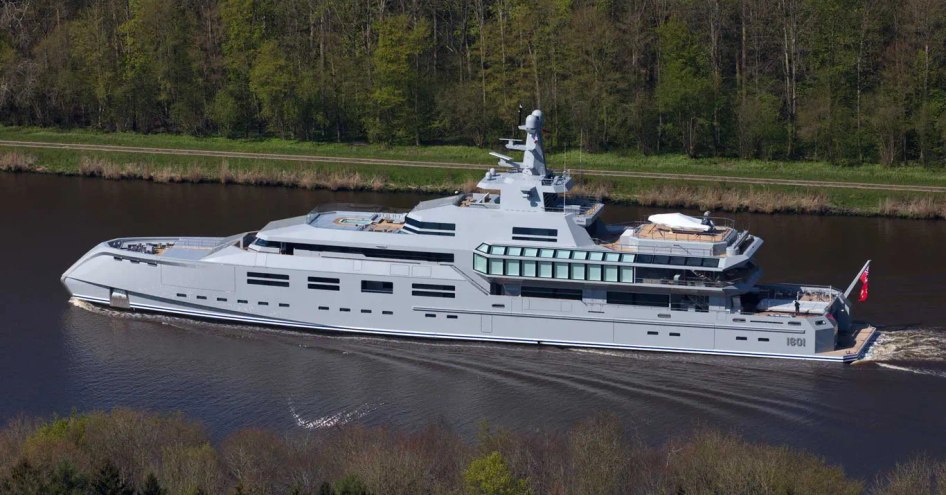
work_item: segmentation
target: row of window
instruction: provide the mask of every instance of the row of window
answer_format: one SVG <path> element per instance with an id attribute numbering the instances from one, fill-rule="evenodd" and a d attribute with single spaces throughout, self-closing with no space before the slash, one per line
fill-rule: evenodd
<path id="1" fill-rule="evenodd" d="M 514 240 L 538 242 L 555 242 L 557 238 L 557 229 L 533 228 L 513 227 L 512 232 L 512 239 Z"/>
<path id="2" fill-rule="evenodd" d="M 718 268 L 720 259 L 711 258 L 680 256 L 634 254 L 610 252 L 567 249 L 539 248 L 522 247 L 491 245 L 484 243 L 478 246 L 476 250 L 485 254 L 518 257 L 546 258 L 596 261 L 650 264 L 684 266 L 710 268 Z"/>
<path id="3" fill-rule="evenodd" d="M 289 287 L 289 275 L 283 274 L 278 274 L 255 272 L 247 272 L 247 284 L 254 285 L 259 285 L 281 287 Z"/>
<path id="4" fill-rule="evenodd" d="M 281 254 L 293 255 L 296 250 L 337 253 L 356 254 L 362 255 L 368 258 L 389 259 L 420 261 L 443 262 L 449 263 L 454 261 L 454 255 L 450 253 L 400 250 L 392 249 L 368 248 L 345 246 L 323 245 L 270 241 L 258 238 L 252 243 L 258 247 L 278 248 Z"/>
<path id="5" fill-rule="evenodd" d="M 792 326 L 801 326 L 801 322 L 794 320 L 781 321 L 775 320 L 757 320 L 753 319 L 749 322 L 756 323 L 779 325 L 786 323 Z M 733 322 L 742 323 L 746 322 L 746 318 L 733 318 L 732 320 Z M 826 322 L 823 320 L 818 320 L 815 325 L 824 325 Z"/>
<path id="6" fill-rule="evenodd" d="M 113 256 L 113 259 L 117 261 L 126 261 L 126 260 L 132 263 L 133 264 L 138 264 L 142 263 L 141 261 L 133 259 L 128 258 L 124 258 L 117 256 Z M 144 262 L 149 266 L 154 267 L 158 267 L 157 263 L 151 262 Z"/>
<path id="7" fill-rule="evenodd" d="M 455 286 L 451 285 L 445 285 L 416 283 L 412 285 L 412 295 L 426 297 L 455 298 Z M 361 280 L 361 292 L 365 293 L 386 294 L 393 294 L 393 282 L 383 281 Z M 317 290 L 340 291 L 340 280 L 337 278 L 315 277 L 308 277 L 308 288 Z"/>
<path id="8" fill-rule="evenodd" d="M 420 235 L 450 236 L 451 237 L 455 236 L 454 232 L 427 231 L 415 229 L 409 226 L 402 227 L 402 231 Z"/>
<path id="9" fill-rule="evenodd" d="M 546 261 L 517 260 L 489 258 L 476 254 L 474 258 L 474 270 L 483 274 L 499 276 L 554 279 L 630 283 L 634 283 L 634 268 L 627 266 L 589 264 Z"/>
<path id="10" fill-rule="evenodd" d="M 456 226 L 452 223 L 426 222 L 417 220 L 408 216 L 405 219 L 405 223 L 409 226 L 415 227 L 419 229 L 437 230 L 446 231 L 456 231 Z"/>
<path id="11" fill-rule="evenodd" d="M 655 330 L 650 330 L 652 331 L 647 331 L 647 335 L 655 336 L 660 334 L 660 332 Z M 765 337 L 760 337 L 756 339 L 759 342 L 769 342 L 771 338 Z M 736 339 L 738 341 L 748 341 L 748 337 L 744 336 L 737 336 Z M 682 335 L 678 332 L 669 332 L 669 336 L 674 337 L 678 337 Z"/>
<path id="12" fill-rule="evenodd" d="M 267 301 L 257 301 L 257 305 L 262 306 L 268 306 L 271 304 Z M 228 298 L 222 297 L 216 297 L 216 302 L 228 302 Z M 201 295 L 197 295 L 194 297 L 198 300 L 208 300 L 207 296 Z M 285 308 L 291 307 L 289 303 L 278 303 L 278 307 Z M 249 301 L 244 299 L 238 299 L 236 302 L 239 304 L 249 304 Z M 181 298 L 186 298 L 189 296 L 185 293 L 176 293 L 176 297 Z"/>
<path id="13" fill-rule="evenodd" d="M 539 228 L 512 227 L 512 235 L 542 236 L 549 237 L 557 237 L 557 229 Z"/>
<path id="14" fill-rule="evenodd" d="M 682 335 L 678 332 L 669 332 L 669 336 L 674 337 L 679 337 Z M 647 331 L 647 335 L 659 335 L 659 331 Z"/>
<path id="15" fill-rule="evenodd" d="M 652 255 L 640 254 L 636 256 L 635 262 L 643 264 L 674 265 L 679 266 L 701 267 L 712 268 L 718 268 L 720 260 L 716 258 L 708 258 L 680 256 L 658 255 Z"/>
<path id="16" fill-rule="evenodd" d="M 363 314 L 371 314 L 374 312 L 370 309 L 362 309 L 359 311 Z M 328 311 L 331 309 L 327 306 L 318 306 L 318 311 Z M 343 307 L 339 307 L 339 312 L 351 312 L 351 308 Z M 381 311 L 381 315 L 394 315 L 393 311 L 385 310 Z"/>
<path id="17" fill-rule="evenodd" d="M 319 290 L 340 291 L 340 278 L 317 277 L 311 276 L 307 278 L 307 287 L 310 289 Z"/>
<path id="18" fill-rule="evenodd" d="M 484 243 L 478 246 L 476 250 L 486 254 L 519 257 L 546 258 L 583 260 L 613 262 L 630 262 L 634 261 L 634 255 L 610 252 L 545 248 L 518 247 L 491 245 Z"/>

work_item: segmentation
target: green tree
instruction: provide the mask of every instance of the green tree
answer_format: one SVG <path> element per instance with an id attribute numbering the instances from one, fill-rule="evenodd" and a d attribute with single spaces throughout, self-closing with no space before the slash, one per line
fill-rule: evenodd
<path id="1" fill-rule="evenodd" d="M 758 157 L 768 159 L 772 158 L 785 148 L 785 131 L 784 126 L 779 117 L 780 100 L 775 96 L 768 93 L 753 93 L 739 99 L 736 104 L 736 119 L 739 156 L 746 159 Z"/>
<path id="2" fill-rule="evenodd" d="M 422 76 L 417 69 L 419 58 L 428 45 L 429 25 L 425 19 L 413 20 L 406 15 L 394 15 L 376 23 L 375 29 L 378 33 L 378 43 L 372 55 L 372 62 L 374 83 L 371 95 L 374 113 L 365 124 L 370 141 L 386 143 L 403 142 L 413 139 L 419 145 L 423 120 L 422 105 L 420 101 Z"/>
<path id="3" fill-rule="evenodd" d="M 712 100 L 712 85 L 709 77 L 708 56 L 702 44 L 685 23 L 673 17 L 657 28 L 661 52 L 660 59 L 660 73 L 655 92 L 657 103 L 662 113 L 669 117 L 662 127 L 665 132 L 676 139 L 682 146 L 684 151 L 691 157 L 697 156 L 709 118 Z"/>
<path id="4" fill-rule="evenodd" d="M 221 0 L 219 10 L 223 33 L 221 47 L 226 74 L 221 88 L 214 96 L 211 105 L 211 115 L 214 122 L 225 135 L 246 135 L 255 129 L 259 131 L 259 105 L 250 87 L 250 73 L 256 59 L 258 51 L 264 40 L 265 25 L 263 20 L 270 17 L 271 4 L 267 1 L 239 0 Z"/>
<path id="5" fill-rule="evenodd" d="M 285 138 L 291 126 L 291 122 L 295 119 L 299 103 L 295 95 L 295 77 L 281 49 L 275 41 L 267 41 L 259 50 L 250 73 L 250 88 L 254 96 L 261 103 L 261 115 L 270 128 Z"/>
<path id="6" fill-rule="evenodd" d="M 470 493 L 482 495 L 527 495 L 532 493 L 528 486 L 527 480 L 516 478 L 512 473 L 502 454 L 496 450 L 486 455 L 472 460 L 464 473 L 464 480 Z"/>
<path id="7" fill-rule="evenodd" d="M 127 51 L 125 65 L 126 84 L 122 96 L 135 110 L 135 128 L 146 131 L 156 130 L 166 126 L 192 133 L 199 131 L 203 127 L 204 104 L 198 81 L 195 76 L 191 40 L 194 35 L 194 20 L 190 9 L 180 0 L 136 0 L 131 3 L 132 17 L 119 28 L 124 35 Z"/>

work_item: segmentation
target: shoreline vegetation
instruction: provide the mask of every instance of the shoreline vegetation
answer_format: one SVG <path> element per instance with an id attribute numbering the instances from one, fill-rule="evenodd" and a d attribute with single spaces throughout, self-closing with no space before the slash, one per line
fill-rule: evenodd
<path id="1" fill-rule="evenodd" d="M 0 139 L 55 143 L 133 146 L 177 150 L 202 150 L 348 158 L 370 158 L 482 165 L 482 169 L 415 168 L 390 164 L 351 164 L 274 159 L 193 156 L 48 148 L 29 148 L 0 143 L 0 171 L 45 173 L 113 179 L 134 179 L 165 183 L 212 183 L 293 187 L 312 189 L 437 193 L 445 194 L 473 190 L 484 169 L 492 166 L 484 149 L 470 146 L 390 146 L 310 143 L 276 139 L 246 140 L 178 136 L 0 127 Z M 739 212 L 878 216 L 924 219 L 946 219 L 946 193 L 739 183 L 681 179 L 587 176 L 582 171 L 624 171 L 702 175 L 715 174 L 745 178 L 760 178 L 915 186 L 946 186 L 946 172 L 920 167 L 893 168 L 876 165 L 844 167 L 818 162 L 773 162 L 727 159 L 692 159 L 681 156 L 625 156 L 614 154 L 583 154 L 573 153 L 549 156 L 554 169 L 568 168 L 580 181 L 574 193 L 631 205 Z"/>
<path id="2" fill-rule="evenodd" d="M 476 439 L 469 442 L 448 426 L 436 423 L 416 431 L 353 425 L 284 433 L 260 429 L 244 429 L 212 441 L 202 425 L 181 415 L 117 409 L 107 412 L 93 412 L 46 420 L 22 417 L 13 419 L 0 431 L 0 492 L 10 494 L 259 494 L 334 495 L 403 494 L 509 495 L 580 493 L 586 495 L 628 493 L 667 494 L 725 493 L 922 495 L 941 494 L 946 483 L 946 462 L 920 458 L 906 461 L 866 482 L 846 476 L 844 470 L 808 453 L 784 447 L 750 442 L 735 435 L 706 430 L 669 439 L 661 446 L 648 446 L 627 434 L 615 416 L 599 415 L 580 421 L 565 431 L 514 432 L 482 425 Z"/>

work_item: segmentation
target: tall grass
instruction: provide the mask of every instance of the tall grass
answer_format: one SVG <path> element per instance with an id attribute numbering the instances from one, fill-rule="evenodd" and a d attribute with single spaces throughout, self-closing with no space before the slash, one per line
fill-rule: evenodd
<path id="1" fill-rule="evenodd" d="M 15 172 L 23 172 L 36 170 L 35 164 L 37 159 L 33 156 L 17 152 L 7 152 L 5 153 L 0 153 L 0 171 Z"/>
<path id="2" fill-rule="evenodd" d="M 114 154 L 63 150 L 33 150 L 29 153 L 22 151 L 0 152 L 0 170 L 15 172 L 41 172 L 113 179 L 138 179 L 161 183 L 212 182 L 227 184 L 262 185 L 337 190 L 404 191 L 451 194 L 455 191 L 472 192 L 481 174 L 475 170 L 400 167 L 387 165 L 347 165 L 293 163 L 241 158 L 180 157 L 161 155 Z M 588 177 L 581 180 L 572 193 L 616 202 L 661 207 L 676 207 L 763 213 L 785 212 L 815 214 L 850 214 L 932 219 L 946 218 L 946 194 L 910 193 L 848 189 L 810 189 L 801 187 L 722 183 L 690 182 L 674 180 Z"/>

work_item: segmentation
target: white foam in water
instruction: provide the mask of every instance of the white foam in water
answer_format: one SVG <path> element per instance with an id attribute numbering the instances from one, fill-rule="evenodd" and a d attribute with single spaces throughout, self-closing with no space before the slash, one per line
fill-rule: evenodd
<path id="1" fill-rule="evenodd" d="M 907 329 L 892 331 L 882 331 L 867 353 L 865 360 L 878 362 L 891 361 L 931 361 L 946 362 L 946 330 L 940 329 Z"/>
<path id="2" fill-rule="evenodd" d="M 894 365 L 888 363 L 878 362 L 877 365 L 883 368 L 913 373 L 923 375 L 934 376 L 946 378 L 946 372 L 925 369 Z"/>
<path id="3" fill-rule="evenodd" d="M 350 422 L 361 418 L 375 410 L 377 406 L 366 403 L 352 409 L 339 411 L 335 413 L 309 420 L 302 417 L 297 413 L 291 399 L 288 402 L 291 415 L 298 426 L 307 429 L 321 429 L 344 425 Z"/>

